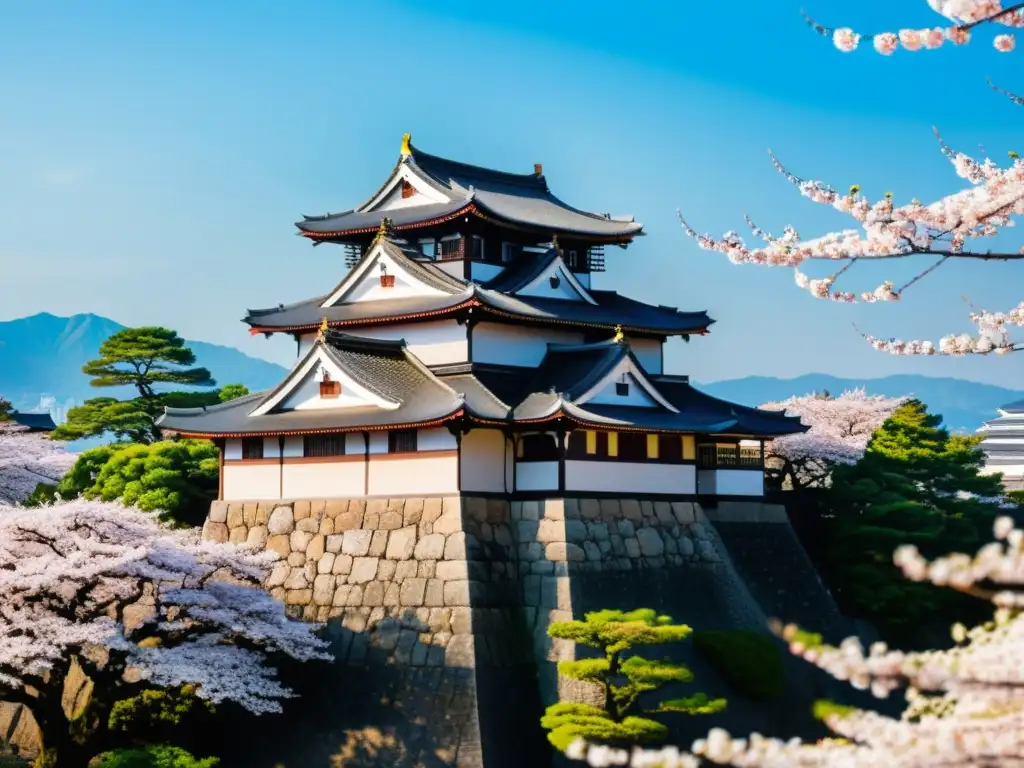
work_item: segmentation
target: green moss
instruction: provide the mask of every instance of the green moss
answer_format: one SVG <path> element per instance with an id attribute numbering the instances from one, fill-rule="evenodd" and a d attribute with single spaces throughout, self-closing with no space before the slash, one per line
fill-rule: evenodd
<path id="1" fill-rule="evenodd" d="M 785 685 L 782 654 L 774 641 L 765 635 L 755 632 L 735 630 L 719 631 L 699 631 L 694 634 L 694 642 L 697 650 L 727 681 L 737 692 L 751 699 L 762 700 L 777 697 L 784 691 Z"/>

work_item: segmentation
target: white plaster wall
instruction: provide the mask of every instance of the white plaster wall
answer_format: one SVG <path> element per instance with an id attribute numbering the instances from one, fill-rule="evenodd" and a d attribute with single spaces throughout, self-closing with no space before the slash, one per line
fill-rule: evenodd
<path id="1" fill-rule="evenodd" d="M 308 354 L 316 339 L 317 333 L 306 333 L 299 336 L 297 357 L 300 359 L 304 358 Z"/>
<path id="2" fill-rule="evenodd" d="M 470 266 L 471 270 L 470 274 L 472 280 L 479 283 L 483 283 L 493 279 L 504 271 L 506 266 L 502 265 L 473 261 Z"/>
<path id="3" fill-rule="evenodd" d="M 458 492 L 458 456 L 432 456 L 426 455 L 403 459 L 371 459 L 369 467 L 369 495 L 379 495 L 383 496 L 452 494 Z"/>
<path id="4" fill-rule="evenodd" d="M 426 285 L 397 264 L 387 253 L 380 251 L 358 279 L 355 285 L 350 286 L 342 300 L 346 304 L 369 301 L 417 296 L 435 296 L 446 295 L 441 290 Z M 386 267 L 386 274 L 395 276 L 394 286 L 386 288 L 381 285 L 380 277 L 382 264 Z"/>
<path id="5" fill-rule="evenodd" d="M 322 378 L 321 366 L 317 363 L 277 407 L 282 410 L 331 410 L 351 408 L 380 407 L 379 399 L 368 397 L 368 393 L 357 382 L 346 376 L 335 366 L 328 366 L 328 371 L 332 379 L 341 383 L 341 392 L 338 397 L 321 398 L 319 386 Z"/>
<path id="6" fill-rule="evenodd" d="M 568 273 L 560 261 L 555 261 L 540 275 L 529 284 L 517 292 L 518 295 L 576 301 L 586 301 L 572 285 Z M 558 287 L 552 287 L 549 280 L 553 276 L 559 276 Z"/>
<path id="7" fill-rule="evenodd" d="M 581 285 L 583 285 L 588 291 L 591 290 L 592 284 L 591 277 L 591 273 L 587 272 L 588 273 L 574 273 L 574 275 Z"/>
<path id="8" fill-rule="evenodd" d="M 393 340 L 404 339 L 410 351 L 426 365 L 439 365 L 464 362 L 468 361 L 468 333 L 465 325 L 459 325 L 453 318 L 440 321 L 411 324 L 376 326 L 352 330 L 354 335 Z"/>
<path id="9" fill-rule="evenodd" d="M 558 490 L 558 462 L 516 462 L 516 490 L 520 491 L 543 490 Z"/>
<path id="10" fill-rule="evenodd" d="M 228 464 L 223 467 L 223 492 L 225 500 L 261 500 L 281 498 L 280 493 L 280 464 L 246 464 L 234 465 Z"/>
<path id="11" fill-rule="evenodd" d="M 304 456 L 304 440 L 302 436 L 285 437 L 284 452 L 284 458 L 299 458 Z"/>
<path id="12" fill-rule="evenodd" d="M 716 476 L 716 494 L 726 496 L 763 496 L 764 492 L 763 472 L 755 470 L 719 469 L 715 470 Z M 700 491 L 705 492 L 703 486 Z"/>
<path id="13" fill-rule="evenodd" d="M 532 328 L 485 322 L 481 322 L 474 328 L 472 338 L 472 353 L 474 362 L 494 363 L 521 366 L 537 366 L 546 354 L 548 343 L 567 344 L 581 343 L 584 335 L 579 332 Z"/>
<path id="14" fill-rule="evenodd" d="M 366 453 L 366 441 L 363 433 L 348 433 L 346 436 L 346 455 L 362 455 Z"/>
<path id="15" fill-rule="evenodd" d="M 567 460 L 566 465 L 566 489 L 578 491 L 692 494 L 696 493 L 696 468 L 692 465 L 677 465 L 642 463 L 592 462 L 580 460 Z"/>
<path id="16" fill-rule="evenodd" d="M 276 436 L 272 437 L 264 437 L 264 452 L 263 459 L 280 458 L 281 456 L 281 451 L 280 438 Z"/>
<path id="17" fill-rule="evenodd" d="M 655 339 L 631 339 L 629 341 L 631 350 L 643 368 L 648 374 L 655 375 L 662 374 L 662 342 Z"/>
<path id="18" fill-rule="evenodd" d="M 373 454 L 388 453 L 388 433 L 384 431 L 369 432 L 369 453 Z"/>
<path id="19" fill-rule="evenodd" d="M 461 448 L 462 456 L 461 466 L 462 480 L 461 486 L 464 491 L 503 492 L 512 485 L 506 486 L 506 464 L 511 451 L 504 436 L 498 429 L 473 429 L 463 436 Z"/>
<path id="20" fill-rule="evenodd" d="M 628 393 L 623 396 L 617 395 L 615 383 L 621 380 L 622 374 L 617 370 L 609 379 L 608 384 L 592 397 L 583 402 L 598 404 L 644 407 L 651 407 L 656 405 L 655 401 L 648 395 L 637 381 L 630 373 L 625 376 L 629 386 Z"/>
<path id="21" fill-rule="evenodd" d="M 357 497 L 365 495 L 365 461 L 340 461 L 285 464 L 283 468 L 283 497 L 297 499 L 320 498 Z"/>
<path id="22" fill-rule="evenodd" d="M 225 460 L 237 460 L 242 458 L 242 441 L 239 439 L 227 439 L 225 442 L 224 456 Z"/>
<path id="23" fill-rule="evenodd" d="M 418 429 L 417 444 L 419 451 L 448 450 L 453 450 L 457 449 L 458 445 L 456 438 L 447 428 L 435 428 L 431 429 Z"/>

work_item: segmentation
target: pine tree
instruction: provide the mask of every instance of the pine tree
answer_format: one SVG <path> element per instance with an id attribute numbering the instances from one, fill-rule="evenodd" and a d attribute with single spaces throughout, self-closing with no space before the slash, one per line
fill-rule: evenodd
<path id="1" fill-rule="evenodd" d="M 975 437 L 953 436 L 940 427 L 941 416 L 928 413 L 925 404 L 913 399 L 898 408 L 869 441 L 864 457 L 856 465 L 837 468 L 833 479 L 832 508 L 836 517 L 826 562 L 837 595 L 847 612 L 874 622 L 885 637 L 903 642 L 926 641 L 920 631 L 926 626 L 947 627 L 952 619 L 967 620 L 962 611 L 985 610 L 984 603 L 931 585 L 906 581 L 892 562 L 893 551 L 902 544 L 913 544 L 928 558 L 951 551 L 972 552 L 988 539 L 1000 506 L 993 500 L 1003 495 L 999 477 L 979 474 L 985 460 Z"/>
<path id="2" fill-rule="evenodd" d="M 648 608 L 628 612 L 609 610 L 587 613 L 584 620 L 553 623 L 547 632 L 551 637 L 568 640 L 600 650 L 604 657 L 559 662 L 558 673 L 570 678 L 600 686 L 604 695 L 604 706 L 565 702 L 549 706 L 541 721 L 553 746 L 563 752 L 577 739 L 615 744 L 631 744 L 663 740 L 668 736 L 668 728 L 658 721 L 637 715 L 670 713 L 709 714 L 723 710 L 727 704 L 724 699 L 709 699 L 706 694 L 698 693 L 688 697 L 661 700 L 653 709 L 641 710 L 640 697 L 672 683 L 692 683 L 693 675 L 687 667 L 667 661 L 650 660 L 638 655 L 622 656 L 636 646 L 677 643 L 687 639 L 692 632 L 691 627 L 673 623 L 672 619 Z"/>

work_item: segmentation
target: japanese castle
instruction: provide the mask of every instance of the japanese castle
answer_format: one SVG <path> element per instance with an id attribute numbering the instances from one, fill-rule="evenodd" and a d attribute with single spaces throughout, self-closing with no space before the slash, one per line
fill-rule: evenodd
<path id="1" fill-rule="evenodd" d="M 289 334 L 297 343 L 297 362 L 278 387 L 205 409 L 168 409 L 157 424 L 168 433 L 214 440 L 221 449 L 220 498 L 225 500 L 322 499 L 384 496 L 490 494 L 519 498 L 561 495 L 606 495 L 750 498 L 764 495 L 764 441 L 805 430 L 798 419 L 716 399 L 663 370 L 663 346 L 669 338 L 704 336 L 713 322 L 705 312 L 650 305 L 595 286 L 609 246 L 627 247 L 643 230 L 633 218 L 583 212 L 553 195 L 539 164 L 528 174 L 505 173 L 449 160 L 418 150 L 405 135 L 397 164 L 379 190 L 359 207 L 340 213 L 306 217 L 295 226 L 313 245 L 340 244 L 346 255 L 347 275 L 323 296 L 247 313 L 251 334 Z"/>
<path id="2" fill-rule="evenodd" d="M 985 473 L 1002 473 L 1004 485 L 1007 490 L 1024 490 L 1024 401 L 1019 401 L 998 409 L 1000 417 L 986 422 L 978 431 L 984 438 L 980 446 L 986 455 Z"/>

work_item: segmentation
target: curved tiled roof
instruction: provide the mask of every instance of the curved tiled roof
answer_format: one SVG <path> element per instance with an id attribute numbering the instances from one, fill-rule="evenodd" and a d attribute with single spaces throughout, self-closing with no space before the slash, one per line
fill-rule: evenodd
<path id="1" fill-rule="evenodd" d="M 625 242 L 642 233 L 642 225 L 629 217 L 618 217 L 584 211 L 569 205 L 552 194 L 543 175 L 515 174 L 476 166 L 432 155 L 409 145 L 410 154 L 401 159 L 381 189 L 385 189 L 405 163 L 421 180 L 451 199 L 447 202 L 395 208 L 386 211 L 356 209 L 319 216 L 305 216 L 296 226 L 302 234 L 314 238 L 326 238 L 370 232 L 379 225 L 383 215 L 391 218 L 394 227 L 403 229 L 462 213 L 462 209 L 485 216 L 489 215 L 513 224 L 550 233 L 560 233 Z"/>

